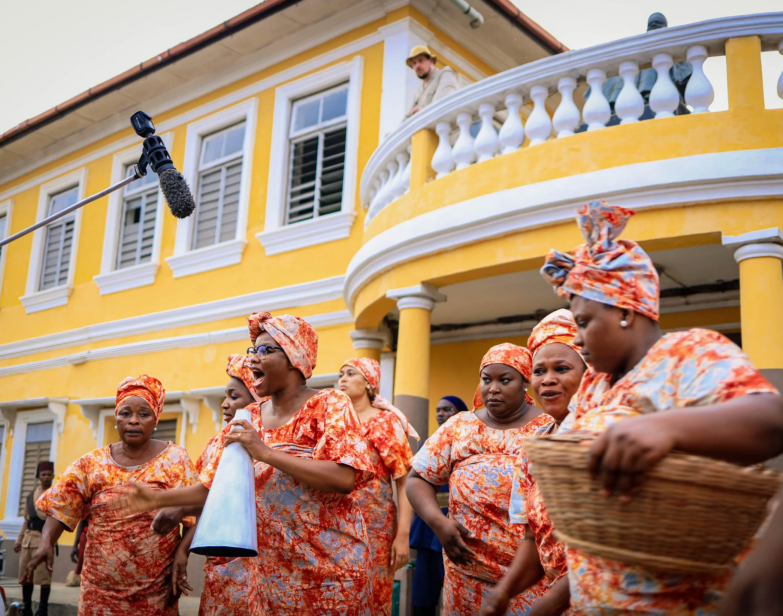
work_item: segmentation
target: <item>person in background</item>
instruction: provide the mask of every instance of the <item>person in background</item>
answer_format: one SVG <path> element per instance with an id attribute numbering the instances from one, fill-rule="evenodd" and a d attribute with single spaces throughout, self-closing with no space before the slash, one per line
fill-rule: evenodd
<path id="1" fill-rule="evenodd" d="M 415 515 L 411 525 L 409 546 L 417 551 L 412 583 L 411 604 L 413 608 L 413 616 L 435 616 L 444 580 L 444 567 L 442 546 L 435 533 L 418 515 Z M 438 403 L 436 409 L 436 419 L 439 426 L 443 425 L 447 420 L 458 413 L 468 411 L 467 405 L 458 396 L 444 396 Z M 439 487 L 436 497 L 444 517 L 448 512 L 448 483 Z"/>
<path id="2" fill-rule="evenodd" d="M 480 381 L 474 400 L 475 412 L 457 414 L 445 422 L 424 444 L 414 458 L 408 484 L 408 496 L 417 513 L 435 532 L 445 551 L 445 575 L 443 595 L 443 613 L 452 616 L 475 616 L 484 597 L 505 574 L 518 545 L 524 538 L 524 528 L 510 523 L 508 514 L 514 467 L 523 439 L 552 419 L 536 408 L 527 392 L 531 375 L 531 354 L 525 347 L 504 343 L 491 348 L 482 359 L 479 373 Z M 525 615 L 535 599 L 545 588 L 540 583 L 514 599 L 511 607 L 513 616 Z M 448 517 L 444 516 L 436 497 L 438 486 L 449 484 Z"/>
<path id="3" fill-rule="evenodd" d="M 590 447 L 589 472 L 608 499 L 614 493 L 627 502 L 653 466 L 673 450 L 747 465 L 761 462 L 783 452 L 783 399 L 736 345 L 717 332 L 701 329 L 678 331 L 662 335 L 659 324 L 659 279 L 652 260 L 635 241 L 617 239 L 634 211 L 595 200 L 579 210 L 576 217 L 586 242 L 568 253 L 551 250 L 541 272 L 561 298 L 568 299 L 579 331 L 574 341 L 589 366 L 560 430 L 585 430 L 598 435 Z M 622 563 L 566 547 L 572 609 L 577 613 L 606 616 L 665 614 L 669 616 L 711 616 L 718 613 L 718 607 L 731 575 L 730 571 L 678 574 Z M 661 519 L 661 526 L 675 521 Z"/>
<path id="4" fill-rule="evenodd" d="M 37 507 L 36 503 L 42 494 L 52 486 L 54 475 L 54 463 L 50 461 L 40 461 L 35 474 L 40 484 L 26 497 L 24 522 L 15 543 L 14 551 L 21 554 L 19 563 L 20 581 L 33 555 L 40 545 L 42 533 L 46 519 L 46 514 Z M 34 585 L 41 586 L 39 606 L 35 616 L 48 616 L 48 602 L 51 589 L 52 577 L 45 563 L 41 562 L 35 569 L 32 581 L 24 584 L 22 589 L 24 606 L 22 616 L 33 616 L 32 607 Z"/>
<path id="5" fill-rule="evenodd" d="M 419 436 L 403 413 L 378 394 L 380 382 L 380 363 L 372 358 L 354 358 L 345 361 L 340 370 L 339 389 L 350 397 L 360 422 L 362 434 L 369 444 L 369 451 L 375 475 L 354 495 L 366 522 L 373 571 L 372 576 L 371 611 L 373 616 L 391 616 L 394 573 L 409 562 L 409 534 L 413 511 L 405 493 L 405 485 L 413 456 L 408 437 L 419 440 Z M 399 507 L 395 506 L 393 483 L 396 487 Z"/>
<path id="6" fill-rule="evenodd" d="M 480 616 L 501 616 L 505 614 L 510 600 L 546 576 L 547 590 L 534 604 L 528 616 L 557 616 L 570 613 L 568 609 L 570 599 L 564 544 L 557 540 L 551 520 L 546 510 L 537 485 L 532 476 L 523 445 L 515 470 L 509 515 L 512 523 L 526 525 L 525 540 L 520 543 L 511 566 L 504 577 L 492 591 L 482 605 Z M 531 385 L 538 401 L 546 414 L 552 417 L 552 421 L 540 428 L 536 435 L 554 434 L 567 415 L 570 402 L 580 386 L 586 367 L 579 348 L 574 344 L 577 328 L 570 310 L 560 309 L 548 315 L 533 328 L 528 340 L 528 347 L 533 355 Z"/>
<path id="7" fill-rule="evenodd" d="M 406 116 L 408 118 L 417 113 L 427 106 L 456 92 L 459 88 L 459 82 L 456 73 L 449 67 L 437 68 L 436 64 L 438 60 L 426 46 L 419 45 L 412 48 L 406 63 L 415 73 L 422 82 L 415 94 L 412 105 Z"/>
<path id="8" fill-rule="evenodd" d="M 164 405 L 165 391 L 160 381 L 146 374 L 136 378 L 126 377 L 117 388 L 115 415 L 120 441 L 93 451 L 74 461 L 37 502 L 38 508 L 47 515 L 40 545 L 23 573 L 23 581 L 32 580 L 34 570 L 43 562 L 51 572 L 55 544 L 64 530 L 72 531 L 88 513 L 90 521 L 90 537 L 86 547 L 79 601 L 79 616 L 177 616 L 177 597 L 172 579 L 176 580 L 176 570 L 187 563 L 175 563 L 175 551 L 181 539 L 178 528 L 163 536 L 150 529 L 155 514 L 119 512 L 109 507 L 112 498 L 126 490 L 129 485 L 146 485 L 153 495 L 196 483 L 198 477 L 185 449 L 177 445 L 152 438 Z M 194 531 L 195 520 L 186 520 L 186 536 Z"/>

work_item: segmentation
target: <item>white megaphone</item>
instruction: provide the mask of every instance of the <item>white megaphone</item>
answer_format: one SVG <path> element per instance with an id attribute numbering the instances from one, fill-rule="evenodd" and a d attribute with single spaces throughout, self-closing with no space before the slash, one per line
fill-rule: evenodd
<path id="1" fill-rule="evenodd" d="M 258 556 L 255 487 L 255 478 L 253 458 L 241 443 L 230 443 L 225 447 L 195 532 L 190 551 L 205 556 L 234 557 L 253 557 Z M 250 421 L 250 413 L 246 408 L 237 411 L 234 419 Z"/>

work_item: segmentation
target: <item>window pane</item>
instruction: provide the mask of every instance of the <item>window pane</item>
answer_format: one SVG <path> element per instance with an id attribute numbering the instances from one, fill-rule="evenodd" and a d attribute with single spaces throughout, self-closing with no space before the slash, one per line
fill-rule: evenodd
<path id="1" fill-rule="evenodd" d="M 75 222 L 72 217 L 67 217 L 63 220 L 56 221 L 48 225 L 42 263 L 39 291 L 66 284 L 70 260 Z"/>
<path id="2" fill-rule="evenodd" d="M 50 197 L 49 215 L 55 214 L 72 205 L 78 201 L 78 187 L 73 188 Z"/>
<path id="3" fill-rule="evenodd" d="M 156 185 L 158 180 L 157 174 L 152 171 L 152 169 L 148 166 L 146 175 L 126 186 L 124 190 L 126 193 L 131 192 L 138 192 L 143 189 L 152 185 Z M 131 174 L 132 165 L 128 165 L 125 170 L 125 177 Z"/>
<path id="4" fill-rule="evenodd" d="M 241 124 L 231 129 L 226 133 L 225 142 L 225 146 L 223 154 L 224 157 L 241 151 L 243 147 L 245 131 L 245 124 Z"/>
<path id="5" fill-rule="evenodd" d="M 225 133 L 221 133 L 204 139 L 202 159 L 202 164 L 208 164 L 222 158 L 222 154 L 225 142 Z"/>
<path id="6" fill-rule="evenodd" d="M 295 107 L 294 131 L 299 131 L 308 127 L 314 126 L 319 123 L 319 115 L 321 100 L 322 99 L 318 98 L 307 102 L 298 104 Z"/>
<path id="7" fill-rule="evenodd" d="M 160 420 L 157 425 L 157 429 L 152 438 L 163 441 L 169 441 L 177 444 L 177 419 Z"/>
<path id="8" fill-rule="evenodd" d="M 27 429 L 25 443 L 31 443 L 44 442 L 51 441 L 53 430 L 53 422 L 28 424 Z"/>
<path id="9" fill-rule="evenodd" d="M 323 100 L 323 108 L 321 121 L 326 122 L 344 116 L 346 112 L 348 88 L 333 92 L 326 95 Z"/>

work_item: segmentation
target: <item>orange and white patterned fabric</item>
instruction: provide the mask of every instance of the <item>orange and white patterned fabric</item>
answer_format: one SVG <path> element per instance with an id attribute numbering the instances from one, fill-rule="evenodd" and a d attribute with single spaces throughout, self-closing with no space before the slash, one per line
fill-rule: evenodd
<path id="1" fill-rule="evenodd" d="M 550 416 L 541 414 L 521 428 L 502 430 L 489 428 L 473 413 L 458 413 L 447 420 L 422 446 L 413 461 L 413 468 L 420 477 L 434 485 L 449 484 L 449 503 L 448 516 L 468 529 L 475 537 L 464 541 L 476 554 L 467 564 L 456 564 L 444 555 L 445 577 L 443 596 L 443 613 L 452 616 L 475 616 L 485 596 L 504 575 L 513 560 L 518 544 L 524 540 L 524 526 L 512 524 L 509 518 L 509 510 L 515 461 L 524 439 L 552 420 Z M 521 616 L 527 613 L 533 603 L 547 588 L 543 580 L 512 600 L 508 613 L 512 616 Z"/>
<path id="2" fill-rule="evenodd" d="M 593 201 L 583 206 L 577 213 L 577 222 L 587 243 L 574 248 L 573 255 L 555 250 L 550 251 L 541 270 L 542 276 L 555 287 L 557 295 L 568 300 L 572 294 L 601 303 L 636 312 L 657 321 L 659 317 L 659 280 L 657 272 L 650 258 L 635 241 L 617 239 L 635 211 L 621 207 L 609 205 L 602 201 Z"/>
<path id="3" fill-rule="evenodd" d="M 412 438 L 420 441 L 420 437 L 407 418 L 401 411 L 387 400 L 378 394 L 380 382 L 380 365 L 377 360 L 370 358 L 353 358 L 344 362 L 343 366 L 350 366 L 359 371 L 373 390 L 374 396 L 371 403 L 373 407 L 388 411 L 397 417 L 401 423 L 406 434 Z"/>
<path id="4" fill-rule="evenodd" d="M 577 333 L 577 327 L 573 315 L 569 309 L 558 309 L 545 317 L 533 328 L 527 342 L 527 347 L 534 358 L 537 351 L 548 344 L 560 343 L 569 347 L 581 356 L 581 349 L 573 343 Z"/>
<path id="5" fill-rule="evenodd" d="M 287 616 L 338 614 L 342 616 L 370 616 L 369 601 L 370 583 L 367 564 L 370 559 L 366 526 L 354 495 L 372 478 L 373 468 L 367 443 L 362 434 L 361 425 L 348 397 L 340 391 L 325 389 L 313 395 L 285 425 L 274 429 L 259 428 L 259 433 L 265 444 L 271 448 L 304 459 L 333 461 L 356 469 L 356 484 L 353 495 L 324 492 L 311 488 L 272 466 L 256 461 L 255 472 L 260 588 L 265 613 Z M 222 453 L 222 437 L 200 475 L 201 481 L 210 487 Z"/>
<path id="6" fill-rule="evenodd" d="M 776 393 L 775 388 L 755 369 L 746 355 L 733 343 L 717 332 L 701 329 L 693 329 L 664 335 L 633 369 L 612 385 L 610 375 L 596 372 L 589 368 L 571 405 L 572 428 L 600 433 L 614 423 L 631 415 L 665 411 L 676 412 L 678 408 L 697 407 L 725 402 L 738 397 L 761 393 Z M 567 557 L 572 605 L 578 614 L 618 616 L 622 614 L 664 614 L 674 616 L 710 616 L 716 613 L 721 594 L 729 580 L 730 572 L 718 574 L 671 574 L 616 562 L 567 549 Z M 564 421 L 561 432 L 567 427 Z"/>
<path id="7" fill-rule="evenodd" d="M 123 492 L 129 485 L 140 484 L 155 490 L 166 490 L 192 485 L 198 481 L 196 471 L 184 448 L 170 443 L 163 452 L 148 462 L 134 467 L 122 467 L 113 460 L 109 446 L 92 451 L 72 463 L 37 502 L 37 507 L 72 531 L 85 516 L 90 516 L 89 539 L 85 551 L 78 611 L 79 616 L 137 616 L 141 614 L 152 616 L 177 616 L 177 602 L 169 605 L 170 579 L 169 568 L 180 539 L 179 530 L 175 529 L 165 535 L 156 534 L 150 528 L 157 511 L 142 513 L 129 513 L 125 510 L 111 510 L 109 501 Z M 182 523 L 190 525 L 187 518 Z"/>
<path id="8" fill-rule="evenodd" d="M 144 399 L 154 412 L 157 420 L 162 412 L 165 400 L 165 390 L 162 384 L 158 379 L 143 374 L 136 378 L 127 377 L 119 384 L 116 396 L 115 414 L 115 418 L 123 402 L 128 398 L 134 396 L 138 396 Z"/>
<path id="9" fill-rule="evenodd" d="M 228 356 L 227 374 L 231 377 L 237 378 L 243 382 L 256 403 L 261 401 L 253 385 L 254 381 L 254 377 L 247 363 L 247 356 L 238 354 L 233 354 Z"/>
<path id="10" fill-rule="evenodd" d="M 250 335 L 251 344 L 255 345 L 259 335 L 265 331 L 282 347 L 291 364 L 303 374 L 306 379 L 311 377 L 316 364 L 318 345 L 318 335 L 309 323 L 302 318 L 286 314 L 274 317 L 268 312 L 255 312 L 247 317 Z"/>
<path id="11" fill-rule="evenodd" d="M 509 366 L 513 368 L 522 375 L 525 380 L 529 383 L 531 378 L 532 360 L 532 354 L 527 348 L 509 343 L 502 343 L 489 349 L 482 360 L 479 371 L 479 376 L 481 380 L 481 372 L 487 365 L 496 364 L 501 364 Z M 473 402 L 474 410 L 483 407 L 484 405 L 480 392 L 480 384 L 475 391 Z M 525 399 L 528 404 L 533 405 L 535 404 L 530 394 L 526 394 Z"/>

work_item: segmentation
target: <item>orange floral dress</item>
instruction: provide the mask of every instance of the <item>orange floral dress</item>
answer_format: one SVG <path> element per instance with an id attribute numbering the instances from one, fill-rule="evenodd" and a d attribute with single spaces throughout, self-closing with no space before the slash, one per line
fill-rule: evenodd
<path id="1" fill-rule="evenodd" d="M 443 594 L 443 613 L 452 616 L 476 616 L 485 596 L 505 574 L 513 559 L 519 543 L 524 540 L 524 526 L 510 523 L 509 512 L 514 465 L 524 438 L 553 419 L 543 413 L 521 428 L 498 430 L 487 427 L 473 412 L 462 412 L 452 417 L 428 438 L 413 460 L 413 469 L 424 479 L 434 485 L 449 484 L 449 517 L 466 527 L 475 537 L 464 541 L 476 554 L 466 565 L 455 564 L 444 552 L 445 575 Z M 507 613 L 512 616 L 521 616 L 527 613 L 533 603 L 547 589 L 543 580 L 512 600 Z"/>
<path id="2" fill-rule="evenodd" d="M 199 616 L 233 616 L 238 614 L 260 616 L 264 613 L 261 604 L 257 558 L 207 557 L 204 567 L 205 578 L 199 608 Z M 212 437 L 196 463 L 196 472 L 201 473 L 208 462 L 214 455 L 220 443 L 219 434 Z M 251 419 L 251 423 L 257 423 Z"/>
<path id="3" fill-rule="evenodd" d="M 349 495 L 323 492 L 309 487 L 272 466 L 257 461 L 255 467 L 260 590 L 265 611 L 278 616 L 370 616 L 369 605 L 370 583 L 367 564 L 370 559 L 365 523 L 355 499 Z M 327 389 L 317 393 L 283 426 L 273 429 L 260 428 L 259 433 L 267 447 L 305 459 L 333 461 L 357 470 L 356 489 L 361 489 L 373 475 L 368 445 L 361 434 L 361 426 L 349 398 L 339 390 Z M 201 481 L 210 488 L 222 453 L 220 445 L 201 473 Z"/>
<path id="4" fill-rule="evenodd" d="M 185 449 L 170 442 L 164 451 L 150 461 L 134 467 L 123 467 L 113 460 L 108 445 L 83 456 L 71 464 L 37 502 L 37 506 L 49 516 L 61 522 L 72 532 L 86 513 L 90 518 L 90 534 L 85 551 L 78 611 L 79 616 L 177 616 L 177 603 L 169 601 L 170 581 L 169 568 L 180 539 L 179 530 L 175 529 L 164 536 L 153 532 L 150 527 L 157 512 L 137 513 L 109 509 L 108 502 L 128 485 L 141 484 L 156 490 L 167 490 L 196 484 L 198 477 Z M 191 521 L 187 519 L 182 522 L 191 526 Z"/>
<path id="5" fill-rule="evenodd" d="M 775 388 L 754 368 L 745 354 L 734 344 L 719 333 L 701 328 L 666 334 L 648 352 L 639 364 L 612 386 L 609 375 L 588 370 L 577 393 L 571 403 L 571 412 L 561 427 L 561 432 L 568 428 L 601 432 L 617 421 L 640 414 L 716 404 L 751 394 L 776 392 Z M 717 613 L 722 593 L 731 576 L 731 572 L 716 574 L 671 574 L 588 555 L 577 550 L 566 548 L 572 608 L 576 614 L 619 615 L 711 616 Z"/>
<path id="6" fill-rule="evenodd" d="M 353 493 L 366 523 L 372 564 L 372 579 L 371 612 L 374 616 L 390 616 L 394 575 L 394 571 L 390 564 L 391 547 L 398 529 L 397 510 L 393 496 L 393 481 L 406 475 L 410 469 L 413 455 L 405 429 L 400 420 L 391 412 L 382 410 L 361 425 L 362 433 L 370 445 L 369 450 L 374 476 L 364 487 Z"/>

